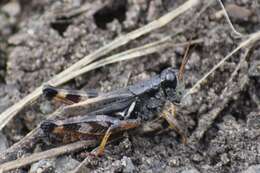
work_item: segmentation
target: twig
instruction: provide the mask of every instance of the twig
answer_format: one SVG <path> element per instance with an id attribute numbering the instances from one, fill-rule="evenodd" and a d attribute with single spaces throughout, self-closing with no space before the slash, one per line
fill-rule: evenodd
<path id="1" fill-rule="evenodd" d="M 257 32 L 252 34 L 250 34 L 248 39 L 244 41 L 237 47 L 225 57 L 216 65 L 207 73 L 197 82 L 196 83 L 187 93 L 183 96 L 184 98 L 193 93 L 194 93 L 199 86 L 214 72 L 226 61 L 230 58 L 231 58 L 233 54 L 234 54 L 242 48 L 243 48 L 247 47 L 251 45 L 260 39 L 260 31 Z"/>
<path id="2" fill-rule="evenodd" d="M 52 157 L 60 155 L 67 153 L 73 152 L 80 149 L 96 145 L 96 141 L 80 141 L 78 142 L 77 142 L 59 147 L 55 148 L 45 151 L 37 153 L 35 153 L 27 157 L 22 158 L 12 161 L 0 165 L 0 172 L 8 171 L 13 169 L 22 167 L 37 161 L 42 159 L 46 159 Z"/>
<path id="3" fill-rule="evenodd" d="M 241 68 L 242 64 L 246 61 L 246 57 L 247 58 L 250 51 L 252 47 L 248 47 L 245 51 L 244 55 L 243 56 L 240 60 L 238 64 L 235 69 L 231 75 L 231 76 L 228 82 L 227 83 L 227 84 L 233 81 L 234 78 L 238 72 L 238 70 Z"/>
<path id="4" fill-rule="evenodd" d="M 240 37 L 243 37 L 244 35 L 237 31 L 234 27 L 231 21 L 225 8 L 221 0 L 218 0 L 219 3 L 224 13 L 225 17 L 227 21 L 234 33 Z"/>
<path id="5" fill-rule="evenodd" d="M 82 171 L 80 170 L 83 170 L 85 166 L 89 160 L 89 159 L 87 156 L 74 170 L 69 172 L 70 173 L 78 173 Z"/>
<path id="6" fill-rule="evenodd" d="M 241 65 L 245 62 L 246 64 L 246 59 L 249 53 L 252 46 L 251 44 L 251 46 L 247 48 L 243 56 L 244 57 L 241 57 L 240 61 L 232 73 L 229 79 L 226 83 L 226 87 L 223 89 L 221 94 L 215 102 L 214 107 L 208 112 L 202 115 L 198 123 L 198 125 L 195 131 L 189 139 L 189 144 L 194 144 L 198 142 L 204 135 L 214 122 L 214 121 L 220 114 L 232 99 L 239 95 L 241 90 L 245 89 L 244 88 L 248 82 L 248 73 L 247 75 L 248 68 L 247 66 L 243 66 Z M 239 73 L 236 72 L 242 67 L 243 67 L 241 73 L 241 77 L 240 75 L 237 82 L 232 82 L 234 77 Z"/>
<path id="7" fill-rule="evenodd" d="M 198 126 L 195 131 L 189 139 L 188 141 L 189 144 L 194 145 L 198 144 L 199 141 L 204 135 L 214 122 L 215 120 L 232 99 L 232 98 L 236 97 L 245 86 L 248 80 L 246 72 L 244 72 L 243 76 L 240 78 L 238 82 L 231 82 L 227 83 L 228 85 L 223 89 L 221 94 L 215 102 L 214 107 L 208 112 L 200 116 L 202 117 L 199 119 Z"/>
<path id="8" fill-rule="evenodd" d="M 142 27 L 123 36 L 118 37 L 113 41 L 92 53 L 86 56 L 82 59 L 74 64 L 70 67 L 57 75 L 47 82 L 55 86 L 58 84 L 67 82 L 63 79 L 65 76 L 69 76 L 70 73 L 85 66 L 90 63 L 105 55 L 115 49 L 141 36 L 164 26 L 180 15 L 188 10 L 193 7 L 199 4 L 201 2 L 198 0 L 189 0 L 183 4 L 176 9 L 170 12 L 158 19 Z M 42 85 L 35 90 L 17 103 L 12 106 L 0 114 L 0 130 L 22 109 L 27 105 L 31 103 L 41 95 Z"/>

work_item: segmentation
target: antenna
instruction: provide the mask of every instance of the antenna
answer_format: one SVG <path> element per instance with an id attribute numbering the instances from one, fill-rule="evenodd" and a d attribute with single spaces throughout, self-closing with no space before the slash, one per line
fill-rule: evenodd
<path id="1" fill-rule="evenodd" d="M 183 58 L 182 61 L 180 69 L 179 68 L 178 79 L 181 81 L 183 79 L 184 69 L 185 71 L 185 66 L 187 63 L 189 58 L 188 55 L 189 50 L 191 45 L 191 41 L 189 41 L 189 43 L 187 47 Z"/>

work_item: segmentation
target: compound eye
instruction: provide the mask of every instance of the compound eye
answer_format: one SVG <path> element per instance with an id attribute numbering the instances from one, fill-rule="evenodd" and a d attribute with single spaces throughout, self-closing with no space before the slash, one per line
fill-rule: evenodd
<path id="1" fill-rule="evenodd" d="M 51 121 L 47 121 L 49 120 L 45 121 L 40 125 L 40 128 L 45 132 L 43 133 L 48 133 L 52 132 L 55 127 L 56 127 L 58 126 Z"/>
<path id="2" fill-rule="evenodd" d="M 172 68 L 167 68 L 169 69 L 165 69 L 162 73 L 162 80 L 164 80 L 165 82 L 169 81 L 167 82 L 172 82 L 176 81 L 176 70 L 175 70 Z"/>
<path id="3" fill-rule="evenodd" d="M 165 77 L 166 80 L 169 81 L 174 81 L 176 76 L 175 77 L 175 73 L 167 73 Z"/>
<path id="4" fill-rule="evenodd" d="M 167 69 L 162 72 L 161 80 L 162 78 L 162 86 L 165 88 L 171 88 L 175 89 L 177 84 L 177 82 L 176 71 L 174 69 L 170 68 Z"/>
<path id="5" fill-rule="evenodd" d="M 43 91 L 43 95 L 49 100 L 52 100 L 56 95 L 57 97 L 58 92 L 55 88 L 49 85 L 44 85 L 43 88 L 42 93 Z"/>

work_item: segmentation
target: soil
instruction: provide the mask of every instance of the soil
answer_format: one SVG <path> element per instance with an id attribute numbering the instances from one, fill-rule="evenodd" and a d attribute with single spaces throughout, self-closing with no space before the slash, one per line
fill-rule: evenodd
<path id="1" fill-rule="evenodd" d="M 159 135 L 128 135 L 122 139 L 107 146 L 106 153 L 103 157 L 89 160 L 86 165 L 86 169 L 91 172 L 208 172 L 242 172 L 251 166 L 260 164 L 260 100 L 259 43 L 253 46 L 245 61 L 241 61 L 241 66 L 233 79 L 229 82 L 233 72 L 244 55 L 245 51 L 238 52 L 206 81 L 197 92 L 187 97 L 177 109 L 179 120 L 188 137 L 188 144 L 182 144 L 178 135 L 173 131 L 168 131 Z M 88 54 L 105 45 L 117 37 L 147 24 L 181 5 L 184 1 L 158 0 L 137 1 L 131 0 L 116 1 L 110 0 L 95 0 L 53 1 L 47 0 L 39 1 L 35 0 L 27 1 L 22 0 L 8 1 L 0 1 L 0 113 L 56 74 L 65 69 Z M 215 2 L 210 5 L 182 34 L 173 38 L 175 42 L 180 43 L 191 39 L 202 38 L 203 42 L 191 47 L 189 53 L 190 57 L 185 69 L 185 85 L 187 90 L 193 86 L 197 81 L 224 57 L 234 49 L 243 39 L 239 38 L 233 33 L 224 16 L 219 13 L 221 6 Z M 104 92 L 113 90 L 149 78 L 168 67 L 179 68 L 181 60 L 185 53 L 185 47 L 169 48 L 168 49 L 138 59 L 121 62 L 103 67 L 76 78 L 65 84 L 63 88 L 88 90 L 93 89 Z M 41 97 L 37 102 L 23 110 L 4 128 L 3 133 L 10 146 L 18 141 L 45 119 L 46 115 L 55 110 L 59 105 L 50 102 Z M 258 31 L 260 27 L 260 3 L 256 0 L 226 0 L 225 3 L 235 28 L 242 33 L 248 34 Z M 175 21 L 160 29 L 148 34 L 113 52 L 118 52 L 142 45 L 175 33 L 186 26 L 199 12 L 207 4 L 203 4 L 199 8 L 195 8 L 178 17 Z M 84 159 L 84 151 L 68 154 L 75 165 Z M 70 16 L 69 14 L 83 5 L 89 6 L 88 10 L 82 13 Z M 17 171 L 33 172 L 31 166 L 27 166 Z M 54 172 L 57 166 L 53 165 L 53 169 L 48 169 L 47 172 Z M 35 151 L 43 146 L 39 144 Z"/>

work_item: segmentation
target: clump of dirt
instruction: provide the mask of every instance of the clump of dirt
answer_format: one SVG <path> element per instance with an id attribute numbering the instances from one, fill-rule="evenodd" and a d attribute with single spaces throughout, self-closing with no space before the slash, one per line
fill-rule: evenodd
<path id="1" fill-rule="evenodd" d="M 178 116 L 180 123 L 185 124 L 186 132 L 189 138 L 195 140 L 187 144 L 182 144 L 174 131 L 168 131 L 159 135 L 127 135 L 122 139 L 107 146 L 105 156 L 101 158 L 91 159 L 86 163 L 85 168 L 92 172 L 189 172 L 240 172 L 253 165 L 259 165 L 260 161 L 259 135 L 260 96 L 258 91 L 260 86 L 258 61 L 259 44 L 254 46 L 235 77 L 232 81 L 228 82 L 233 72 L 244 55 L 244 51 L 240 51 L 211 76 L 202 86 L 199 91 L 185 99 L 185 103 L 178 108 Z M 28 1 L 19 0 L 0 2 L 0 89 L 0 112 L 26 95 L 38 86 L 83 57 L 113 40 L 117 37 L 145 25 L 181 5 L 183 1 L 154 0 L 144 1 L 125 0 L 120 2 L 111 0 L 82 1 Z M 177 42 L 187 41 L 193 38 L 203 38 L 203 43 L 190 47 L 190 58 L 185 70 L 185 85 L 188 89 L 225 56 L 237 46 L 241 39 L 236 37 L 225 19 L 218 3 L 212 3 L 182 34 L 172 38 Z M 100 68 L 75 79 L 66 84 L 64 88 L 81 89 L 95 89 L 104 92 L 123 87 L 129 84 L 146 79 L 168 67 L 178 68 L 185 51 L 185 47 L 178 47 L 169 49 L 138 59 L 119 63 Z M 58 107 L 41 98 L 35 104 L 27 108 L 12 120 L 4 130 L 4 135 L 8 137 L 8 141 L 10 145 L 18 141 L 41 122 L 47 115 Z M 259 6 L 256 1 L 242 0 L 229 0 L 225 2 L 231 12 L 231 19 L 236 29 L 243 33 L 252 33 L 259 30 L 260 17 Z M 191 10 L 180 16 L 173 22 L 162 28 L 132 42 L 126 46 L 118 49 L 112 53 L 139 46 L 175 33 L 183 28 L 199 13 L 200 7 Z M 83 160 L 84 151 L 70 154 L 69 162 L 77 164 Z M 201 122 L 209 122 L 213 113 L 217 112 L 212 124 L 203 132 L 199 131 Z M 56 162 L 52 160 L 48 170 L 53 170 L 64 162 Z M 24 167 L 25 171 L 35 169 L 35 165 Z M 84 6 L 88 8 L 80 13 L 76 10 Z M 199 140 L 195 134 L 203 134 Z M 245 13 L 237 13 L 238 9 Z M 202 3 L 202 8 L 207 3 Z"/>

